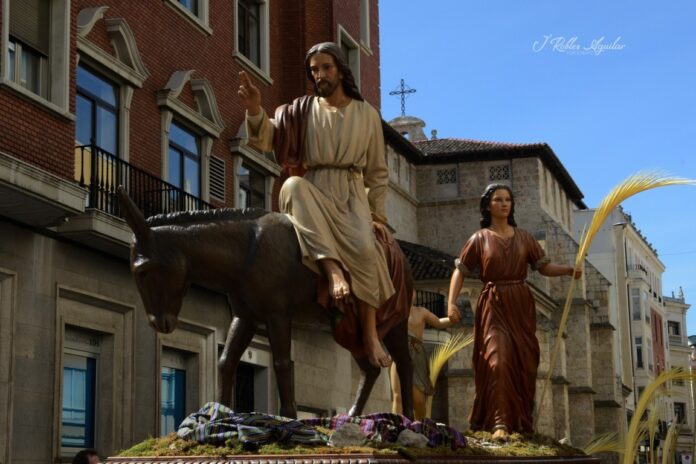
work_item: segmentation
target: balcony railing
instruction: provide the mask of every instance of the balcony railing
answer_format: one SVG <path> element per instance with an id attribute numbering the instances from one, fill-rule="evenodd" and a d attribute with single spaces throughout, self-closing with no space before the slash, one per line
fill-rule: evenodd
<path id="1" fill-rule="evenodd" d="M 116 193 L 116 188 L 120 185 L 126 189 L 130 196 L 146 217 L 158 214 L 189 210 L 203 210 L 214 209 L 212 205 L 185 191 L 122 160 L 100 148 L 94 145 L 85 145 L 75 147 L 75 180 L 89 191 L 88 208 L 95 208 L 116 216 L 121 216 L 120 207 Z"/>
<path id="2" fill-rule="evenodd" d="M 684 340 L 682 336 L 680 335 L 669 335 L 669 341 L 670 345 L 680 346 L 684 346 Z"/>

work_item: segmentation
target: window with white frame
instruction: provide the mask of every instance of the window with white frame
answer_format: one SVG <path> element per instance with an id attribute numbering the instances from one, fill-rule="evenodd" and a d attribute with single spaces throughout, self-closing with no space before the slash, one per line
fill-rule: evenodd
<path id="1" fill-rule="evenodd" d="M 241 64 L 267 83 L 272 83 L 270 77 L 269 54 L 269 0 L 235 0 L 236 23 L 235 56 Z"/>
<path id="2" fill-rule="evenodd" d="M 197 200 L 209 201 L 210 194 L 210 161 L 214 139 L 218 139 L 224 127 L 224 123 L 220 115 L 212 86 L 206 79 L 191 79 L 192 70 L 174 72 L 165 87 L 157 92 L 157 99 L 161 109 L 162 135 L 161 143 L 163 164 L 162 169 L 162 176 L 175 186 L 190 194 L 186 202 L 173 204 L 168 200 L 171 206 L 188 209 L 199 209 L 203 206 Z M 183 103 L 179 98 L 184 86 L 190 83 L 196 105 L 196 110 Z"/>
<path id="3" fill-rule="evenodd" d="M 640 294 L 640 290 L 636 288 L 630 288 L 631 299 L 632 319 L 637 321 L 641 320 L 642 312 L 642 308 Z"/>
<path id="4" fill-rule="evenodd" d="M 93 144 L 106 152 L 115 156 L 118 154 L 118 130 L 119 102 L 118 87 L 107 79 L 83 65 L 79 65 L 77 70 L 76 91 L 76 142 L 80 145 L 88 145 Z"/>
<path id="5" fill-rule="evenodd" d="M 338 43 L 346 59 L 355 81 L 356 86 L 360 89 L 360 50 L 359 45 L 355 39 L 354 40 L 340 24 L 338 27 Z"/>
<path id="6" fill-rule="evenodd" d="M 48 65 L 48 60 L 50 53 L 50 11 L 51 5 L 49 0 L 26 0 L 22 1 L 13 1 L 10 6 L 10 34 L 8 44 L 8 79 L 18 84 L 29 91 L 42 97 L 48 98 L 48 82 L 49 78 Z"/>
<path id="7" fill-rule="evenodd" d="M 95 442 L 97 391 L 97 373 L 101 341 L 101 335 L 77 328 L 68 327 L 65 331 L 65 347 L 63 355 L 63 385 L 61 407 L 61 447 L 64 452 L 76 451 L 83 448 L 95 448 Z"/>
<path id="8" fill-rule="evenodd" d="M 266 179 L 263 173 L 247 163 L 242 163 L 239 172 L 239 196 L 238 207 L 255 208 L 266 208 Z"/>
<path id="9" fill-rule="evenodd" d="M 195 134 L 176 122 L 172 122 L 169 134 L 168 165 L 169 170 L 167 180 L 168 182 L 189 194 L 199 198 L 201 193 L 201 167 L 200 144 L 199 137 Z"/>
<path id="10" fill-rule="evenodd" d="M 160 379 L 161 380 L 160 399 L 160 435 L 166 435 L 177 430 L 178 427 L 186 416 L 187 412 L 186 390 L 187 374 L 187 359 L 190 355 L 183 351 L 163 346 L 161 356 Z"/>
<path id="11" fill-rule="evenodd" d="M 642 368 L 644 367 L 643 358 L 642 337 L 635 337 L 636 362 L 636 368 Z"/>
<path id="12" fill-rule="evenodd" d="M 165 4 L 169 6 L 176 12 L 185 19 L 189 21 L 199 30 L 206 35 L 212 35 L 212 30 L 209 26 L 209 0 L 164 0 Z"/>
<path id="13" fill-rule="evenodd" d="M 8 27 L 2 31 L 3 36 L 2 43 L 6 44 L 7 49 L 0 56 L 0 66 L 2 73 L 0 84 L 5 85 L 18 93 L 63 115 L 67 115 L 69 104 L 69 44 L 70 4 L 69 0 L 2 0 L 3 11 L 8 14 Z"/>

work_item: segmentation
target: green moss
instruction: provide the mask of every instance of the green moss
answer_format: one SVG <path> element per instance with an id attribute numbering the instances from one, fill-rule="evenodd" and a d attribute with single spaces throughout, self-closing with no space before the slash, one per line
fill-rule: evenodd
<path id="1" fill-rule="evenodd" d="M 370 443 L 369 446 L 337 448 L 322 446 L 317 447 L 294 445 L 285 445 L 276 443 L 260 446 L 257 451 L 246 451 L 237 440 L 228 440 L 224 446 L 207 445 L 177 438 L 175 433 L 159 438 L 150 438 L 126 450 L 120 452 L 118 456 L 128 457 L 149 456 L 198 456 L 221 457 L 260 454 L 272 455 L 325 454 L 329 455 L 344 454 L 400 454 L 409 459 L 426 456 L 479 455 L 512 456 L 574 456 L 585 455 L 582 451 L 569 446 L 560 444 L 551 438 L 540 435 L 527 435 L 513 434 L 507 443 L 495 442 L 489 432 L 465 432 L 468 439 L 467 447 L 454 451 L 447 447 L 427 448 L 406 448 L 398 445 L 381 443 Z"/>

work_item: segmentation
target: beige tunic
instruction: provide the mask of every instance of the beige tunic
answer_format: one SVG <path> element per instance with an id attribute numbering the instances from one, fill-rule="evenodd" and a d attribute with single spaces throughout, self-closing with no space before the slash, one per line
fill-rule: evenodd
<path id="1" fill-rule="evenodd" d="M 368 103 L 352 100 L 344 109 L 331 107 L 315 98 L 307 122 L 303 163 L 308 170 L 304 177 L 289 177 L 280 191 L 280 211 L 287 213 L 295 227 L 305 264 L 319 274 L 317 260 L 328 258 L 338 261 L 349 276 L 352 293 L 359 299 L 377 308 L 394 293 L 382 248 L 376 240 L 372 228 L 371 213 L 385 221 L 384 204 L 388 180 L 380 115 Z M 255 117 L 247 117 L 249 141 L 265 150 L 271 150 L 274 126 L 263 112 Z"/>

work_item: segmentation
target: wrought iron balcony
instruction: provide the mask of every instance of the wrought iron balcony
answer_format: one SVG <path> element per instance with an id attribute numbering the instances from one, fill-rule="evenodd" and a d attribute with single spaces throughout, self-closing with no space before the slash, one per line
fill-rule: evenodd
<path id="1" fill-rule="evenodd" d="M 89 194 L 87 208 L 95 208 L 115 216 L 121 216 L 119 203 L 116 194 L 116 189 L 120 184 L 126 189 L 133 200 L 142 211 L 145 217 L 165 213 L 188 210 L 203 210 L 214 209 L 212 205 L 189 193 L 120 159 L 95 145 L 84 145 L 75 147 L 75 179 L 82 186 L 88 189 Z"/>

